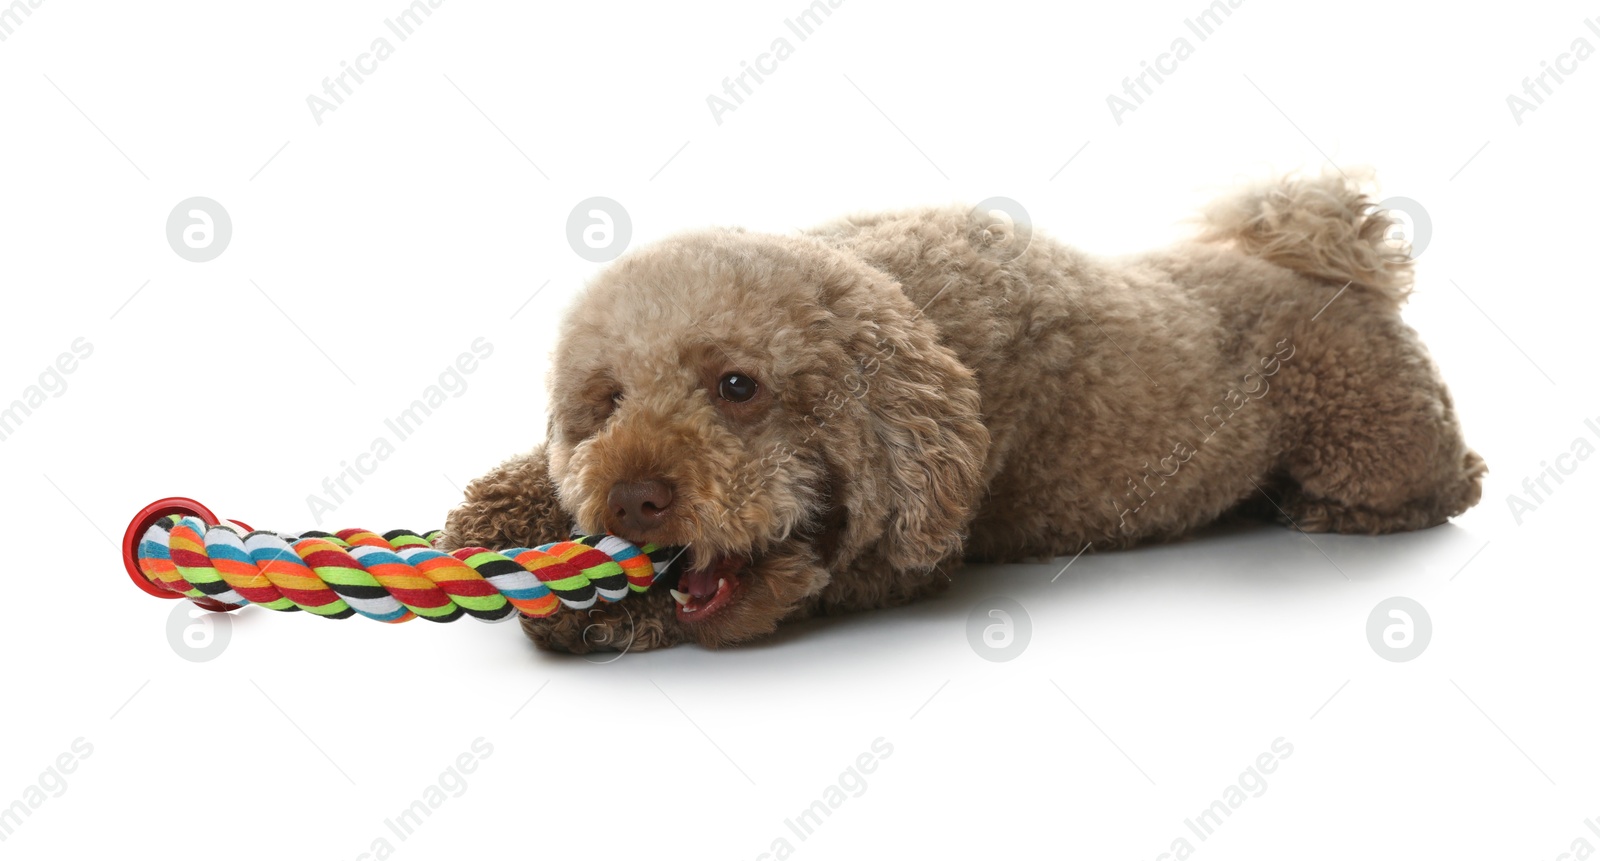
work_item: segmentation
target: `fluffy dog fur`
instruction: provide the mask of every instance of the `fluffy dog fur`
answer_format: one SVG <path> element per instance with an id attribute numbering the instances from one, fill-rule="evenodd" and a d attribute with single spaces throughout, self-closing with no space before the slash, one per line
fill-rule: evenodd
<path id="1" fill-rule="evenodd" d="M 1015 561 L 1171 539 L 1238 509 L 1257 507 L 1306 531 L 1381 533 L 1435 526 L 1478 502 L 1484 462 L 1464 444 L 1447 390 L 1417 336 L 1398 314 L 1413 278 L 1409 256 L 1386 237 L 1392 223 L 1353 183 L 1336 177 L 1286 179 L 1247 190 L 1212 207 L 1197 239 L 1161 251 L 1117 259 L 1098 258 L 958 207 L 853 217 L 793 237 L 720 230 L 686 233 L 625 256 L 598 276 L 563 323 L 550 379 L 551 415 L 546 442 L 477 480 L 447 522 L 443 547 L 528 545 L 601 529 L 637 539 L 608 498 L 618 482 L 658 480 L 675 491 L 652 542 L 686 546 L 686 569 L 726 571 L 736 585 L 731 602 L 698 619 L 679 612 L 665 585 L 619 604 L 522 623 L 538 645 L 561 650 L 642 649 L 690 641 L 717 647 L 769 634 L 784 620 L 897 605 L 941 589 L 963 561 Z M 718 379 L 735 370 L 758 381 L 757 396 L 740 404 L 720 397 Z"/>

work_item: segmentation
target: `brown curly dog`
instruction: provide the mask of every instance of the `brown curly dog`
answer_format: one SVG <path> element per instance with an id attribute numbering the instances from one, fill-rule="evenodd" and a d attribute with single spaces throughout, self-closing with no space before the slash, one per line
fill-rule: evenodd
<path id="1" fill-rule="evenodd" d="M 1231 512 L 1258 507 L 1304 531 L 1381 533 L 1435 526 L 1478 502 L 1485 463 L 1464 444 L 1448 391 L 1416 334 L 1398 314 L 1412 281 L 1410 255 L 1387 234 L 1393 223 L 1353 182 L 1338 176 L 1266 183 L 1214 206 L 1198 239 L 1161 251 L 1111 260 L 1083 254 L 994 215 L 951 207 L 849 218 L 794 237 L 716 230 L 683 234 L 623 257 L 597 277 L 565 320 L 553 363 L 548 441 L 473 482 L 448 520 L 442 547 L 527 545 L 566 538 L 575 529 L 685 547 L 677 582 L 593 611 L 522 621 L 537 644 L 559 650 L 644 649 L 693 640 L 712 648 L 766 635 L 785 620 L 897 605 L 940 590 L 963 561 L 1018 561 L 1174 538 Z"/>

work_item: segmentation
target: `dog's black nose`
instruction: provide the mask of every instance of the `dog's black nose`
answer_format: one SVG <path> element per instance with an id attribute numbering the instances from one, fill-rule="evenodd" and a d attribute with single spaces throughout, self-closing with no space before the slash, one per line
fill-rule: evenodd
<path id="1" fill-rule="evenodd" d="M 615 519 L 630 532 L 641 534 L 648 533 L 660 525 L 672 503 L 674 496 L 672 487 L 663 481 L 653 479 L 644 481 L 617 482 L 608 493 L 608 506 Z"/>

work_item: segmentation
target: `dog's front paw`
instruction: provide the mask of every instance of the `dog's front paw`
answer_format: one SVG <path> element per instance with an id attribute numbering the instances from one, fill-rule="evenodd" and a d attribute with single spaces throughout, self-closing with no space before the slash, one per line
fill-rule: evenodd
<path id="1" fill-rule="evenodd" d="M 662 613 L 660 596 L 633 596 L 618 602 L 600 604 L 587 610 L 563 609 L 548 617 L 538 618 L 525 616 L 520 619 L 523 632 L 540 648 L 574 654 L 597 652 L 627 653 L 675 645 L 685 640 L 669 609 Z"/>

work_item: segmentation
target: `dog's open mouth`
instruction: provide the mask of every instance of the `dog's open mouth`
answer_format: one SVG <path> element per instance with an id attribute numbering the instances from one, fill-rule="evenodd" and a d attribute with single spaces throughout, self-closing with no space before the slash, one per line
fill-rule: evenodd
<path id="1" fill-rule="evenodd" d="M 711 565 L 697 570 L 685 570 L 680 574 L 676 588 L 669 590 L 676 603 L 676 617 L 680 622 L 695 623 L 702 622 L 717 614 L 733 602 L 742 588 L 744 576 L 748 573 L 750 560 L 744 557 L 726 556 L 718 559 Z"/>

